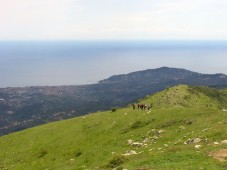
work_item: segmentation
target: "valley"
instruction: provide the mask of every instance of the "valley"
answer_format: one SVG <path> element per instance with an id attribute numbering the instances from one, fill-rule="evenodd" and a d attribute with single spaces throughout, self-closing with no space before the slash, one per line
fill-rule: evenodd
<path id="1" fill-rule="evenodd" d="M 140 98 L 142 98 L 149 94 L 153 94 L 178 84 L 198 85 L 202 85 L 219 88 L 223 88 L 227 87 L 227 76 L 223 74 L 203 74 L 190 71 L 184 69 L 161 67 L 161 68 L 145 70 L 122 75 L 116 75 L 104 80 L 102 80 L 95 84 L 87 85 L 57 86 L 24 87 L 12 88 L 0 88 L 0 135 L 3 135 L 50 122 L 76 117 L 98 111 L 104 111 L 112 108 L 113 107 L 122 107 Z"/>

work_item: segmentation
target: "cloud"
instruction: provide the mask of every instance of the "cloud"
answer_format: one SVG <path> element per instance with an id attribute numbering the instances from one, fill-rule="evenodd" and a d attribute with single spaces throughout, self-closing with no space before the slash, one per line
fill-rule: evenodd
<path id="1" fill-rule="evenodd" d="M 203 38 L 207 39 L 214 38 L 223 39 L 227 38 L 227 23 L 225 22 L 227 14 L 227 2 L 223 0 L 215 1 L 217 0 L 159 0 L 161 1 L 153 0 L 124 0 L 126 1 L 118 0 L 39 0 L 10 0 L 4 1 L 0 0 L 0 22 L 1 26 L 0 39 L 118 39 L 122 38 L 131 39 L 141 38 L 152 39 L 169 39 L 198 39 Z"/>

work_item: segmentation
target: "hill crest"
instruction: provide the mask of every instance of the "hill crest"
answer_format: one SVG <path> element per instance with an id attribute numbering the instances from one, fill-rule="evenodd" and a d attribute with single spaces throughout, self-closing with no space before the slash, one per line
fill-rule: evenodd
<path id="1" fill-rule="evenodd" d="M 200 81 L 204 79 L 204 78 L 209 79 L 214 78 L 218 79 L 222 79 L 225 81 L 222 83 L 227 83 L 227 75 L 221 73 L 211 74 L 204 74 L 196 72 L 195 72 L 181 68 L 177 68 L 165 67 L 166 66 L 154 69 L 150 69 L 139 71 L 134 72 L 126 74 L 115 75 L 103 80 L 99 81 L 99 83 L 114 83 L 118 82 L 118 83 L 122 81 L 123 82 L 139 81 L 150 80 L 156 81 L 160 80 L 164 81 L 177 80 L 181 80 L 186 81 L 189 79 L 200 79 Z"/>
<path id="2" fill-rule="evenodd" d="M 150 103 L 155 107 L 159 108 L 162 107 L 164 108 L 169 107 L 186 107 L 207 108 L 212 108 L 219 109 L 226 108 L 227 106 L 227 94 L 225 90 L 218 90 L 213 88 L 209 88 L 204 86 L 194 86 L 182 85 L 178 85 L 173 87 L 165 89 L 164 91 L 158 92 L 153 95 L 149 96 L 142 100 L 140 100 L 141 102 Z"/>

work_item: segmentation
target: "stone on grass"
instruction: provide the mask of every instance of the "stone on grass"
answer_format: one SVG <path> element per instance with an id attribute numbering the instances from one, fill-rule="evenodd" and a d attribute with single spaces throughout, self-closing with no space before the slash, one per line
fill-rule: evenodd
<path id="1" fill-rule="evenodd" d="M 179 128 L 180 130 L 184 130 L 186 128 L 184 126 L 180 126 Z"/>
<path id="2" fill-rule="evenodd" d="M 129 150 L 127 151 L 123 154 L 121 155 L 123 156 L 127 156 L 139 154 L 135 151 L 133 150 Z"/>
<path id="3" fill-rule="evenodd" d="M 130 140 L 129 138 L 128 143 L 130 146 L 133 142 L 133 140 L 131 139 Z"/>
<path id="4" fill-rule="evenodd" d="M 227 144 L 227 140 L 224 140 L 220 143 L 223 144 Z"/>
<path id="5" fill-rule="evenodd" d="M 188 139 L 188 140 L 183 143 L 185 144 L 189 144 L 198 143 L 202 141 L 202 139 L 198 138 L 194 138 L 192 139 Z"/>
<path id="6" fill-rule="evenodd" d="M 131 146 L 137 147 L 141 147 L 145 144 L 138 142 L 134 142 L 130 144 L 132 145 Z"/>
<path id="7" fill-rule="evenodd" d="M 144 143 L 137 142 L 133 142 L 133 140 L 129 139 L 128 142 L 129 145 L 136 147 L 140 147 L 144 146 Z"/>
<path id="8" fill-rule="evenodd" d="M 201 145 L 195 145 L 195 148 L 198 149 L 202 147 Z"/>

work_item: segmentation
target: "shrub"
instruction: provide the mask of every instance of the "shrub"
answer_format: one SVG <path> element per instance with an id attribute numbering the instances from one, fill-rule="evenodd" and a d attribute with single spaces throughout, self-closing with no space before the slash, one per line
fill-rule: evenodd
<path id="1" fill-rule="evenodd" d="M 115 157 L 109 161 L 108 165 L 106 166 L 109 168 L 115 168 L 121 165 L 125 162 L 125 158 L 122 156 L 117 156 Z"/>
<path id="2" fill-rule="evenodd" d="M 48 153 L 47 150 L 43 149 L 39 151 L 41 152 L 38 153 L 38 158 L 42 158 L 43 157 Z"/>
<path id="3" fill-rule="evenodd" d="M 131 125 L 129 127 L 125 128 L 121 131 L 121 134 L 125 134 L 132 130 L 134 130 L 140 128 L 141 128 L 148 125 L 152 122 L 156 120 L 154 119 L 150 120 L 144 121 L 136 121 Z"/>
<path id="4" fill-rule="evenodd" d="M 133 123 L 130 128 L 132 129 L 136 129 L 141 127 L 144 126 L 144 122 L 138 121 L 137 121 Z"/>
<path id="5" fill-rule="evenodd" d="M 184 124 L 189 125 L 193 124 L 195 122 L 192 120 L 186 120 L 184 123 Z"/>
<path id="6" fill-rule="evenodd" d="M 78 157 L 82 155 L 82 152 L 80 150 L 76 150 L 78 151 L 75 151 L 74 155 L 76 156 L 74 157 Z"/>
<path id="7" fill-rule="evenodd" d="M 118 109 L 115 107 L 114 107 L 110 110 L 113 112 L 114 112 Z"/>
<path id="8" fill-rule="evenodd" d="M 189 99 L 190 101 L 191 96 L 190 95 L 186 95 L 185 94 L 184 99 L 188 101 Z"/>
<path id="9" fill-rule="evenodd" d="M 156 128 L 164 128 L 169 127 L 182 122 L 184 120 L 171 120 L 169 121 L 168 121 L 160 125 L 156 126 Z"/>

